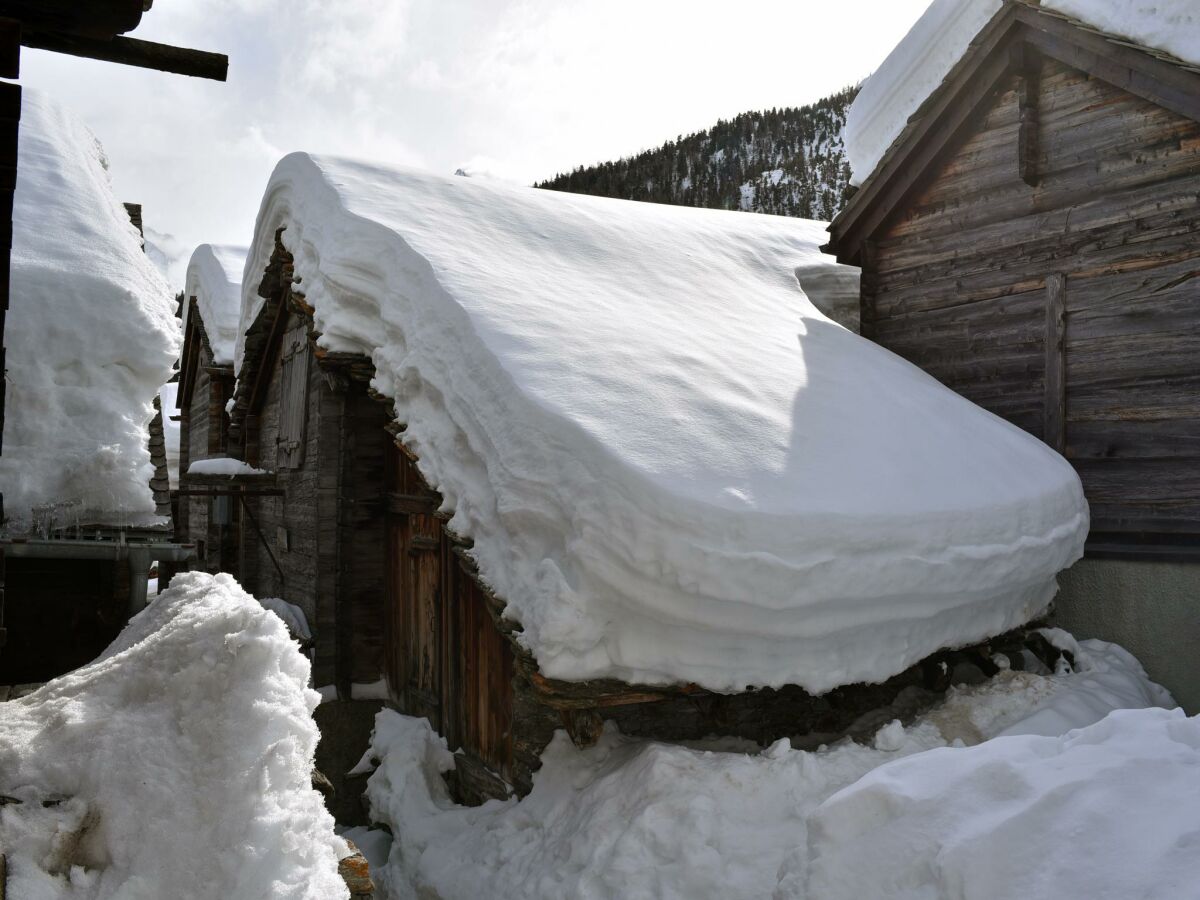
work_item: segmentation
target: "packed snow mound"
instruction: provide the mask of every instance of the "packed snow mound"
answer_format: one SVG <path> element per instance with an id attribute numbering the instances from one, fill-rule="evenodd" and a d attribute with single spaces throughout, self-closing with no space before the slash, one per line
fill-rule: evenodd
<path id="1" fill-rule="evenodd" d="M 474 557 L 546 676 L 573 680 L 609 676 L 632 682 L 694 682 L 719 692 L 795 682 L 816 693 L 853 681 L 882 681 L 943 646 L 971 643 L 1020 624 L 1044 609 L 1055 592 L 1055 574 L 1080 556 L 1089 517 L 1072 467 L 1041 442 L 962 398 L 898 357 L 830 322 L 806 299 L 793 273 L 821 261 L 824 223 L 581 196 L 293 153 L 278 164 L 264 196 L 243 281 L 243 332 L 263 303 L 252 286 L 269 260 L 280 227 L 324 348 L 368 354 L 376 366 L 375 388 L 391 399 L 425 478 L 444 496 L 452 530 L 474 539 Z"/>
<path id="2" fill-rule="evenodd" d="M 201 321 L 213 355 L 213 363 L 220 366 L 232 364 L 237 341 L 241 306 L 241 281 L 248 248 L 237 246 L 200 244 L 193 253 L 187 267 L 185 290 L 185 334 L 188 323 L 186 319 L 191 313 L 190 298 L 196 298 Z"/>
<path id="3" fill-rule="evenodd" d="M 1114 708 L 1097 706 L 1100 697 L 1120 706 L 1140 707 L 1172 700 L 1163 690 L 1149 682 L 1137 661 L 1115 645 L 1085 640 L 1077 657 L 1078 672 L 1044 676 L 1009 671 L 977 687 L 953 689 L 942 703 L 906 728 L 897 720 L 880 729 L 871 746 L 845 741 L 810 752 L 794 749 L 786 738 L 761 751 L 713 751 L 718 741 L 687 747 L 625 737 L 610 726 L 594 747 L 580 751 L 560 732 L 545 753 L 531 793 L 521 801 L 493 802 L 477 808 L 458 807 L 448 799 L 440 774 L 454 767 L 453 756 L 426 721 L 381 711 L 363 769 L 380 762 L 367 785 L 373 819 L 389 825 L 396 840 L 380 877 L 393 896 L 435 896 L 448 900 L 477 897 L 482 883 L 495 900 L 575 897 L 662 900 L 751 900 L 793 896 L 791 886 L 802 882 L 808 865 L 808 821 L 826 800 L 880 766 L 936 748 L 977 744 L 1001 733 L 1023 734 L 1031 716 L 1052 705 L 1065 715 L 1064 730 L 1093 724 Z M 865 890 L 857 898 L 890 898 L 889 892 Z M 1011 861 L 1034 868 L 1039 853 Z M 848 867 L 854 870 L 873 857 L 861 853 Z M 1119 823 L 1120 806 L 1106 810 Z M 1058 896 L 1100 896 L 1066 891 Z M 1057 896 L 1030 892 L 1025 897 Z"/>
<path id="4" fill-rule="evenodd" d="M 1095 725 L 1060 736 L 1005 737 L 967 749 L 936 750 L 880 767 L 824 804 L 809 820 L 810 867 L 805 884 L 776 894 L 776 900 L 818 897 L 829 900 L 887 897 L 896 900 L 935 900 L 946 897 L 986 897 L 993 900 L 1064 897 L 1100 897 L 1175 900 L 1200 896 L 1200 717 L 1187 718 L 1181 709 L 1117 710 Z"/>
<path id="5" fill-rule="evenodd" d="M 174 316 L 171 291 L 141 249 L 140 238 L 123 206 L 113 198 L 102 148 L 86 127 L 44 94 L 24 88 L 19 137 L 19 167 L 14 200 L 10 303 L 5 332 L 7 389 L 0 482 L 11 527 L 18 532 L 30 528 L 33 506 L 73 502 L 82 521 L 122 525 L 158 521 L 149 484 L 154 472 L 148 448 L 148 426 L 153 417 L 153 397 L 170 375 L 179 347 L 178 323 Z"/>
<path id="6" fill-rule="evenodd" d="M 251 466 L 244 461 L 229 457 L 213 457 L 208 459 L 198 460 L 190 463 L 186 473 L 190 475 L 208 475 L 233 477 L 241 475 L 263 475 L 268 474 L 265 470 Z"/>
<path id="7" fill-rule="evenodd" d="M 0 846 L 8 861 L 8 896 L 25 900 L 161 900 L 165 898 L 253 900 L 348 897 L 336 867 L 346 849 L 310 780 L 318 732 L 310 715 L 320 697 L 308 688 L 309 666 L 281 621 L 244 592 L 230 576 L 183 573 L 129 625 L 99 659 L 19 700 L 0 704 L 0 793 L 22 802 L 0 804 Z"/>
<path id="8" fill-rule="evenodd" d="M 171 489 L 179 488 L 179 476 L 181 429 L 177 404 L 178 380 L 164 385 L 158 390 L 163 423 L 165 450 Z"/>
<path id="9" fill-rule="evenodd" d="M 921 104 L 933 93 L 966 52 L 972 40 L 1002 7 L 1002 0 L 934 0 L 923 15 L 865 83 L 848 112 L 844 137 L 847 158 L 852 170 L 851 184 L 861 184 L 873 171 Z M 1055 10 L 1106 33 L 1175 55 L 1184 61 L 1200 66 L 1200 13 L 1194 0 L 1042 0 L 1041 7 Z"/>

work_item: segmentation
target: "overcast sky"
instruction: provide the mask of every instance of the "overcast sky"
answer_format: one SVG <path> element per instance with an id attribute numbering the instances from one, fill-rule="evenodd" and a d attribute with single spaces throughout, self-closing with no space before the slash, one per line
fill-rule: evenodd
<path id="1" fill-rule="evenodd" d="M 928 0 L 518 0 L 157 0 L 133 36 L 228 54 L 230 80 L 222 84 L 24 49 L 21 83 L 48 91 L 84 118 L 105 145 L 119 199 L 142 202 L 147 226 L 176 236 L 187 249 L 201 242 L 248 243 L 265 181 L 278 157 L 293 150 L 366 156 L 451 174 L 458 166 L 528 183 L 581 165 L 634 153 L 747 110 L 808 103 L 867 76 L 914 22 Z"/>

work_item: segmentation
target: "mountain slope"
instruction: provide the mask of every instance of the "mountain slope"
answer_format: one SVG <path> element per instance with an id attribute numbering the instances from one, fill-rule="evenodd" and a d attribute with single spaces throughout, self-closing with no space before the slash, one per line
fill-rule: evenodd
<path id="1" fill-rule="evenodd" d="M 711 129 L 666 142 L 660 147 L 628 158 L 576 169 L 535 185 L 547 189 L 681 205 L 742 210 L 825 220 L 832 219 L 845 200 L 850 173 L 841 139 L 847 110 L 859 89 L 856 85 L 807 106 L 745 113 L 729 121 L 721 120 Z"/>

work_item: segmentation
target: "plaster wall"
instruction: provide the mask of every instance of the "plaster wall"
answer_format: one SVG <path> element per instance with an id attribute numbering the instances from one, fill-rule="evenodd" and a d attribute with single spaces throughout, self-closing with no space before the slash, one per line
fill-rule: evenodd
<path id="1" fill-rule="evenodd" d="M 1166 687 L 1189 715 L 1200 714 L 1200 563 L 1177 563 L 1099 559 L 1083 559 L 1059 576 L 1060 592 L 1055 601 L 1057 623 L 1079 638 L 1098 638 L 1118 643 L 1138 657 L 1152 679 Z"/>

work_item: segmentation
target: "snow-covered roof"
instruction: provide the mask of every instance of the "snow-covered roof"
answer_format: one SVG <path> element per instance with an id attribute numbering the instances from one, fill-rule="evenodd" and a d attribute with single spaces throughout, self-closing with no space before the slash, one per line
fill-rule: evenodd
<path id="1" fill-rule="evenodd" d="M 545 675 L 569 680 L 609 676 L 633 682 L 694 682 L 717 691 L 794 682 L 818 693 L 844 683 L 885 679 L 942 646 L 971 642 L 1014 626 L 1043 609 L 1055 593 L 1054 574 L 1080 556 L 1089 516 L 1072 467 L 1041 442 L 960 397 L 917 368 L 828 320 L 804 297 L 793 272 L 819 262 L 825 223 L 574 195 L 297 153 L 277 164 L 262 203 L 245 272 L 264 271 L 280 227 L 324 348 L 369 355 L 376 368 L 375 388 L 394 400 L 404 439 L 453 514 L 449 527 L 472 538 L 481 575 L 505 602 Z M 243 332 L 262 304 L 250 274 L 243 281 Z"/>
<path id="2" fill-rule="evenodd" d="M 854 185 L 866 180 L 924 100 L 936 90 L 982 28 L 1003 6 L 1002 0 L 934 0 L 923 15 L 865 83 L 848 112 L 844 140 Z M 1185 62 L 1200 65 L 1200 9 L 1195 0 L 1042 0 L 1041 7 L 1058 11 L 1093 28 L 1172 55 Z"/>
<path id="3" fill-rule="evenodd" d="M 28 527 L 32 506 L 75 501 L 74 513 L 84 521 L 121 524 L 153 519 L 155 506 L 149 485 L 153 471 L 147 444 L 155 394 L 169 376 L 180 345 L 170 289 L 141 248 L 140 237 L 123 206 L 113 197 L 102 147 L 84 125 L 44 94 L 25 88 L 19 134 L 19 166 L 14 203 L 10 309 L 5 327 L 7 395 L 0 472 L 6 511 L 18 531 Z"/>
<path id="4" fill-rule="evenodd" d="M 201 320 L 213 354 L 213 360 L 216 365 L 232 364 L 237 340 L 241 302 L 241 281 L 247 253 L 247 247 L 224 245 L 200 244 L 194 251 L 188 264 L 186 276 L 184 333 L 188 327 L 186 319 L 190 312 L 190 298 L 196 297 Z"/>

